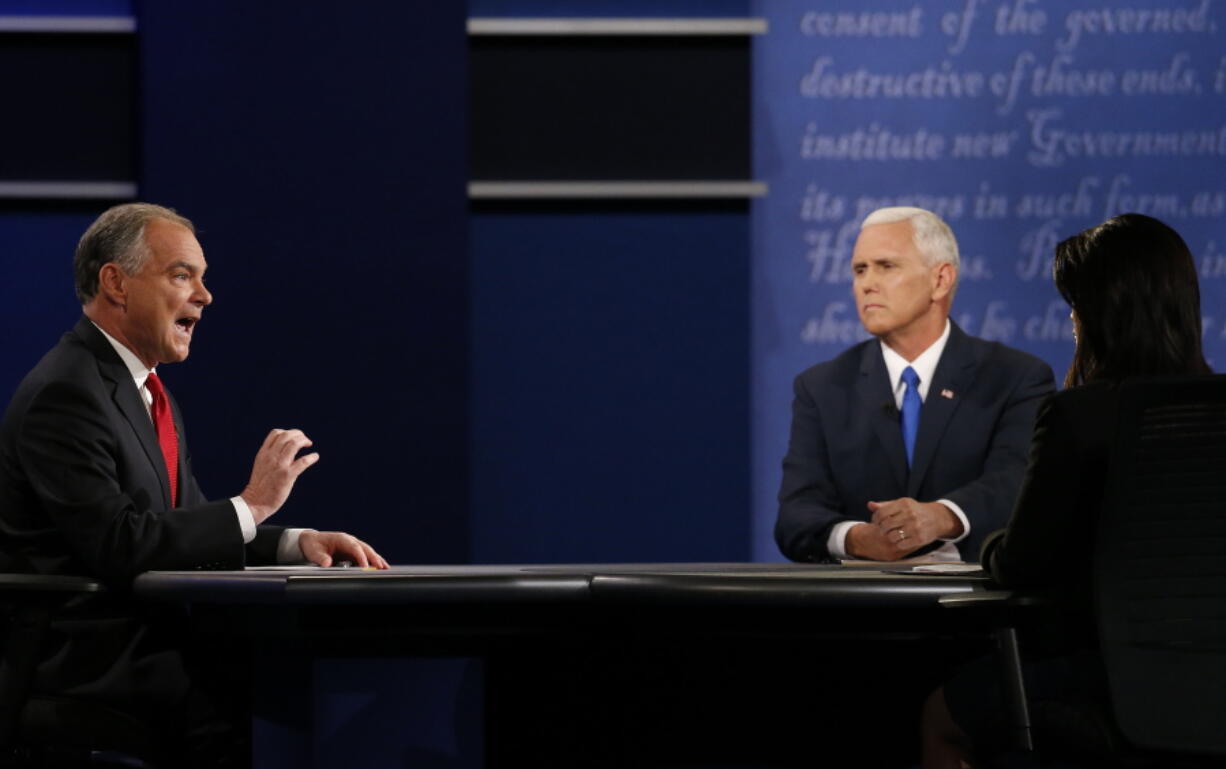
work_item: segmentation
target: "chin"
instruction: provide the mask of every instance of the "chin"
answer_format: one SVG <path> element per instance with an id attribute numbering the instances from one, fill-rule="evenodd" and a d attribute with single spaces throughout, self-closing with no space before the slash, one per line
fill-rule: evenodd
<path id="1" fill-rule="evenodd" d="M 889 327 L 882 323 L 861 319 L 864 329 L 869 333 L 875 336 L 881 336 L 889 332 Z"/>

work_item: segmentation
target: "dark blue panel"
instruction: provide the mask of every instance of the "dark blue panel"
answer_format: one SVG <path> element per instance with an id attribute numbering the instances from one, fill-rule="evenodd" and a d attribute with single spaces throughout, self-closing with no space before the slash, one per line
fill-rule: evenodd
<path id="1" fill-rule="evenodd" d="M 465 40 L 463 4 L 366 2 L 230 2 L 146 3 L 140 16 L 145 107 L 142 196 L 180 209 L 199 224 L 217 302 L 205 315 L 189 362 L 167 368 L 166 378 L 186 412 L 198 471 L 206 490 L 217 496 L 241 490 L 261 438 L 270 427 L 301 427 L 314 439 L 323 459 L 302 480 L 277 522 L 343 528 L 367 537 L 396 562 L 461 561 L 466 557 L 467 282 L 465 236 Z"/>
<path id="2" fill-rule="evenodd" d="M 130 16 L 134 13 L 132 0 L 0 0 L 0 15 L 65 16 Z"/>
<path id="3" fill-rule="evenodd" d="M 588 209 L 487 211 L 473 216 L 471 230 L 473 321 L 473 555 L 477 561 L 506 562 L 744 560 L 748 554 L 748 218 L 742 205 L 722 209 L 594 210 Z"/>
<path id="4" fill-rule="evenodd" d="M 749 39 L 740 36 L 654 37 L 473 37 L 469 51 L 472 134 L 470 164 L 472 178 L 484 180 L 632 179 L 745 179 L 750 173 Z"/>
<path id="5" fill-rule="evenodd" d="M 37 72 L 38 77 L 12 77 L 4 84 L 5 116 L 0 122 L 0 178 L 7 180 L 132 180 L 135 176 L 135 74 L 136 43 L 130 35 L 49 34 L 0 36 L 0 73 Z"/>
<path id="6" fill-rule="evenodd" d="M 487 765 L 483 742 L 484 668 L 480 659 L 448 658 L 418 659 L 319 660 L 314 665 L 315 730 L 309 736 L 314 744 L 316 766 L 342 766 L 352 763 L 355 745 L 363 745 L 361 764 L 367 769 L 400 769 L 404 767 L 435 767 L 442 769 L 478 769 Z"/>
<path id="7" fill-rule="evenodd" d="M 0 210 L 0 274 L 7 276 L 0 284 L 0 338 L 4 339 L 0 361 L 0 402 L 5 405 L 19 381 L 40 358 L 79 317 L 80 309 L 73 292 L 72 259 L 77 240 L 97 213 L 87 208 L 37 210 L 32 208 L 10 209 Z"/>

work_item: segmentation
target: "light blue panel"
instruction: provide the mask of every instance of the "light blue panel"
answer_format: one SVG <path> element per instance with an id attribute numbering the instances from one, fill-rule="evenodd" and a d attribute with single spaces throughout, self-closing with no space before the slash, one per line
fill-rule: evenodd
<path id="1" fill-rule="evenodd" d="M 883 205 L 919 205 L 944 214 L 959 238 L 964 264 L 953 315 L 966 331 L 1034 352 L 1063 373 L 1072 352 L 1071 326 L 1048 273 L 1055 242 L 1115 214 L 1136 210 L 1163 219 L 1180 231 L 1202 264 L 1207 355 L 1226 365 L 1226 229 L 1226 47 L 1226 6 L 1205 0 L 1163 0 L 1071 6 L 1051 0 L 948 0 L 932 3 L 784 0 L 759 0 L 751 8 L 769 21 L 770 33 L 754 41 L 755 176 L 769 181 L 770 195 L 753 206 L 753 443 L 754 557 L 779 558 L 772 536 L 781 459 L 786 449 L 793 375 L 863 338 L 850 293 L 849 257 L 859 221 L 868 211 Z"/>

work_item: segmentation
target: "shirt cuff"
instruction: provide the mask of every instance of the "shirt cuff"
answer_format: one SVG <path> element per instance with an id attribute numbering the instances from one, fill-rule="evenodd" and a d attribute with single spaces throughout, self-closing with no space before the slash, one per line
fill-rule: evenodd
<path id="1" fill-rule="evenodd" d="M 963 531 L 959 536 L 952 538 L 942 538 L 941 541 L 952 543 L 956 543 L 967 537 L 971 530 L 971 526 L 967 517 L 959 505 L 947 499 L 938 499 L 937 502 L 947 507 L 961 522 L 963 527 Z"/>
<path id="2" fill-rule="evenodd" d="M 256 537 L 256 525 L 254 519 L 246 502 L 239 495 L 231 498 L 241 530 L 244 544 L 250 543 Z"/>
<path id="3" fill-rule="evenodd" d="M 827 541 L 827 549 L 830 556 L 836 559 L 847 559 L 849 556 L 846 550 L 846 538 L 850 529 L 860 522 L 855 521 L 841 521 L 833 526 Z"/>
<path id="4" fill-rule="evenodd" d="M 301 534 L 307 529 L 299 528 L 287 528 L 283 532 L 278 543 L 276 558 L 277 564 L 292 564 L 305 563 L 306 559 L 302 553 L 299 540 Z"/>

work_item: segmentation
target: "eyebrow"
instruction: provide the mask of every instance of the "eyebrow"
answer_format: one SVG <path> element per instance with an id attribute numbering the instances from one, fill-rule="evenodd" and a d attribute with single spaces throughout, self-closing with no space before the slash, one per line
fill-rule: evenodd
<path id="1" fill-rule="evenodd" d="M 177 261 L 168 266 L 167 271 L 172 271 L 178 269 L 183 269 L 193 274 L 198 272 L 202 273 L 205 271 L 199 269 L 193 264 L 186 261 Z"/>

